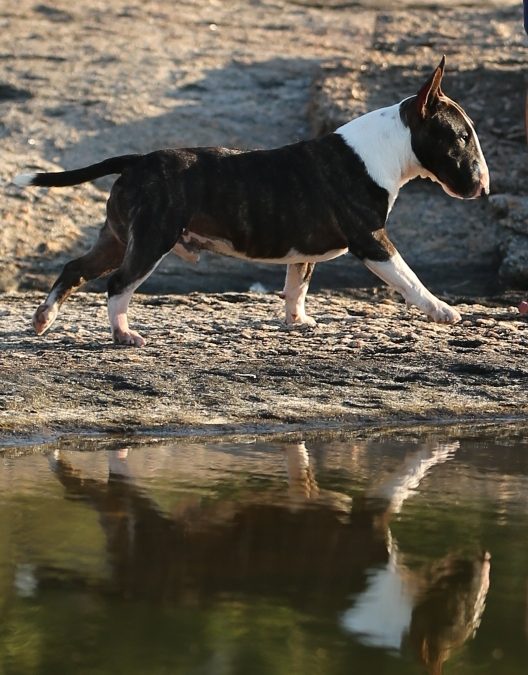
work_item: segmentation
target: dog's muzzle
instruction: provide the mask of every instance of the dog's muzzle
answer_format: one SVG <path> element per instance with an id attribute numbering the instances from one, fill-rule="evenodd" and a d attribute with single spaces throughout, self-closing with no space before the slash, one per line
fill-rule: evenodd
<path id="1" fill-rule="evenodd" d="M 484 166 L 480 165 L 477 167 L 478 171 L 478 184 L 476 181 L 476 186 L 474 192 L 468 197 L 472 200 L 485 195 L 489 195 L 490 189 L 490 182 L 488 166 L 485 163 Z"/>
<path id="2" fill-rule="evenodd" d="M 490 191 L 490 185 L 489 172 L 486 165 L 485 171 L 481 171 L 479 184 L 476 192 L 475 197 L 481 197 L 479 196 L 489 195 Z"/>

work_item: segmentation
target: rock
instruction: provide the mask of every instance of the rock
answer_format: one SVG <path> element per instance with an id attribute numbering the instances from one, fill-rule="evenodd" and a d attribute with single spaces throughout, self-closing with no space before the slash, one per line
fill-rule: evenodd
<path id="1" fill-rule="evenodd" d="M 39 4 L 33 7 L 33 11 L 46 17 L 50 21 L 59 23 L 66 22 L 70 22 L 74 20 L 74 18 L 72 14 L 63 10 L 58 9 L 46 4 Z"/>
<path id="2" fill-rule="evenodd" d="M 0 103 L 6 101 L 21 101 L 26 100 L 32 98 L 33 95 L 29 89 L 21 88 L 10 84 L 4 83 L 0 83 Z"/>
<path id="3" fill-rule="evenodd" d="M 506 285 L 522 288 L 528 288 L 528 195 L 497 194 L 490 197 L 490 203 L 495 215 L 499 220 L 500 225 L 499 236 L 499 247 L 502 253 L 503 257 L 499 270 L 499 276 Z"/>
<path id="4" fill-rule="evenodd" d="M 513 196 L 511 195 L 500 193 L 502 194 L 493 194 L 489 196 L 489 203 L 493 210 L 495 216 L 500 219 L 505 218 L 509 214 L 511 203 Z"/>
<path id="5" fill-rule="evenodd" d="M 508 237 L 502 242 L 503 259 L 499 269 L 499 273 L 502 280 L 509 286 L 513 286 L 519 288 L 528 288 L 528 237 L 510 232 Z"/>

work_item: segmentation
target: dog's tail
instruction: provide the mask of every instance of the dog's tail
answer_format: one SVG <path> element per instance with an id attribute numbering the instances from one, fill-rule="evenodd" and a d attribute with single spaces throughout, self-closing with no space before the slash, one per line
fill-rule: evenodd
<path id="1" fill-rule="evenodd" d="M 144 156 L 140 154 L 130 154 L 107 159 L 101 162 L 82 168 L 69 171 L 44 173 L 19 174 L 13 179 L 13 183 L 21 187 L 31 186 L 54 187 L 63 187 L 76 185 L 85 182 L 92 181 L 100 177 L 112 174 L 120 174 Z"/>

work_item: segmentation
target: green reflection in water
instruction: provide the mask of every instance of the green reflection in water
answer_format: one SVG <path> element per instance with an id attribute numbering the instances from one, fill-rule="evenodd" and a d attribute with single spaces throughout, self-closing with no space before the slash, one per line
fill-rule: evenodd
<path id="1" fill-rule="evenodd" d="M 64 451 L 4 459 L 0 471 L 0 673 L 247 673 L 280 675 L 362 673 L 524 673 L 528 648 L 527 601 L 528 443 L 522 431 L 509 434 L 427 433 L 421 438 L 402 435 L 370 440 L 313 441 L 307 444 L 197 445 L 166 443 L 107 452 Z"/>

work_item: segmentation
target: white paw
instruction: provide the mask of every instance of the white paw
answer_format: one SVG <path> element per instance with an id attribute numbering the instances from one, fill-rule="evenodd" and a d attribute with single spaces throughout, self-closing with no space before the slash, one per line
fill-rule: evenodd
<path id="1" fill-rule="evenodd" d="M 32 322 L 36 333 L 41 336 L 54 322 L 58 314 L 58 309 L 57 305 L 48 306 L 45 302 L 38 307 L 33 316 Z"/>
<path id="2" fill-rule="evenodd" d="M 286 321 L 287 325 L 305 325 L 311 327 L 315 327 L 317 324 L 316 320 L 312 317 L 305 314 L 287 314 Z"/>
<path id="3" fill-rule="evenodd" d="M 428 316 L 434 321 L 440 323 L 453 324 L 458 323 L 461 319 L 460 313 L 455 309 L 444 302 L 439 300 L 436 300 L 435 304 L 433 304 L 430 311 L 427 311 Z"/>
<path id="4" fill-rule="evenodd" d="M 115 329 L 113 332 L 113 340 L 115 344 L 123 345 L 141 347 L 145 345 L 146 341 L 140 334 L 135 331 L 128 330 L 124 331 L 120 329 Z"/>

